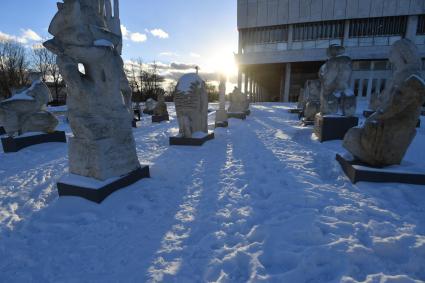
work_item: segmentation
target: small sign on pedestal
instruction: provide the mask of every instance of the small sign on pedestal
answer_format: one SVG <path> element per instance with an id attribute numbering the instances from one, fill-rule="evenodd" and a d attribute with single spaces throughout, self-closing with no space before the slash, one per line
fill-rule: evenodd
<path id="1" fill-rule="evenodd" d="M 62 143 L 66 143 L 66 137 L 65 132 L 61 131 L 56 131 L 52 133 L 29 135 L 18 137 L 6 137 L 1 139 L 2 145 L 3 145 L 3 149 L 5 153 L 17 152 L 24 148 L 34 145 L 45 143 L 57 142 Z"/>
<path id="2" fill-rule="evenodd" d="M 206 142 L 210 140 L 214 139 L 214 132 L 210 132 L 208 133 L 204 133 L 204 135 L 202 136 L 189 138 L 181 137 L 175 136 L 177 137 L 170 137 L 169 141 L 170 145 L 187 146 L 201 146 Z"/>
<path id="3" fill-rule="evenodd" d="M 332 140 L 343 140 L 345 135 L 348 131 L 350 129 L 354 127 L 358 126 L 359 121 L 359 117 L 334 116 L 329 115 L 329 116 L 318 114 L 315 116 L 314 131 L 315 135 L 318 137 L 320 142 Z"/>

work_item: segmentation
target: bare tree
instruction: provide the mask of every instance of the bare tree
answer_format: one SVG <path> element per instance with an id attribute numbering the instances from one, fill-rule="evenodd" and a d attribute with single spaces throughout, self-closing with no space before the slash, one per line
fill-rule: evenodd
<path id="1" fill-rule="evenodd" d="M 13 90 L 20 89 L 28 84 L 27 77 L 29 63 L 27 58 L 27 54 L 24 46 L 17 42 L 9 41 L 0 41 L 0 96 L 7 98 L 11 96 Z"/>

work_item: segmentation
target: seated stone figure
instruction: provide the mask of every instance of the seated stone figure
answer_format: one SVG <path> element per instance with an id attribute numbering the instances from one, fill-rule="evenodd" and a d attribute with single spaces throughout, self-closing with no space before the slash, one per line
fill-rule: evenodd
<path id="1" fill-rule="evenodd" d="M 0 123 L 4 128 L 7 134 L 11 136 L 19 135 L 28 132 L 42 132 L 49 133 L 54 132 L 58 122 L 54 115 L 44 110 L 51 97 L 50 92 L 46 84 L 40 80 L 40 73 L 33 73 L 29 75 L 32 82 L 31 87 L 21 92 L 16 94 L 10 98 L 2 101 L 0 104 Z"/>
<path id="2" fill-rule="evenodd" d="M 309 80 L 305 82 L 304 93 L 304 100 L 303 115 L 307 121 L 314 121 L 314 118 L 316 114 L 320 112 L 320 102 L 321 84 L 320 80 Z"/>
<path id="3" fill-rule="evenodd" d="M 153 115 L 156 116 L 167 116 L 168 114 L 167 106 L 165 102 L 164 94 L 162 93 L 161 92 L 158 96 L 158 101 L 153 111 Z"/>
<path id="4" fill-rule="evenodd" d="M 208 95 L 207 95 L 205 83 L 199 75 L 195 73 L 190 73 L 181 77 L 177 84 L 174 96 L 174 99 L 179 127 L 179 131 L 180 137 L 188 138 L 192 138 L 193 134 L 199 132 L 208 133 Z"/>
<path id="5" fill-rule="evenodd" d="M 356 111 L 356 98 L 353 91 L 349 88 L 352 72 L 352 63 L 351 58 L 347 56 L 342 56 L 345 52 L 345 48 L 337 45 L 332 45 L 327 49 L 328 61 L 320 68 L 319 77 L 322 83 L 321 92 L 321 109 L 320 111 L 322 115 L 326 115 L 339 114 L 343 116 L 353 116 Z"/>
<path id="6" fill-rule="evenodd" d="M 381 95 L 381 103 L 376 112 L 367 119 L 362 127 L 357 127 L 350 130 L 346 135 L 344 139 L 344 147 L 357 159 L 370 165 L 379 167 L 400 164 L 416 134 L 416 125 L 421 111 L 421 107 L 425 101 L 425 83 L 421 75 L 421 60 L 416 47 L 411 41 L 404 39 L 395 43 L 392 47 L 389 60 L 395 68 L 392 80 L 387 85 L 384 91 Z"/>
<path id="7" fill-rule="evenodd" d="M 249 109 L 249 103 L 245 95 L 240 92 L 239 88 L 235 87 L 233 91 L 230 95 L 230 105 L 228 109 L 229 114 L 230 113 L 246 113 Z"/>

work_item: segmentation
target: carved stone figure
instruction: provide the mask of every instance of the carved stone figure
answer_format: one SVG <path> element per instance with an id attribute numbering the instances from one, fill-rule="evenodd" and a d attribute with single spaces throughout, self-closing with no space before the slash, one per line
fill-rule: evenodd
<path id="1" fill-rule="evenodd" d="M 102 180 L 124 175 L 140 168 L 131 127 L 132 116 L 129 111 L 131 109 L 128 103 L 128 90 L 121 55 L 122 37 L 119 30 L 119 20 L 118 1 L 114 1 L 114 15 L 112 15 L 112 6 L 110 0 L 65 0 L 64 3 L 58 3 L 58 11 L 50 24 L 49 31 L 55 38 L 44 43 L 45 47 L 57 55 L 57 64 L 67 86 L 67 94 L 68 116 L 71 128 L 74 135 L 69 141 L 69 153 L 70 173 Z M 85 74 L 79 72 L 79 63 L 84 66 Z"/>
<path id="2" fill-rule="evenodd" d="M 320 69 L 319 76 L 322 84 L 321 91 L 321 109 L 320 111 L 322 115 L 337 114 L 344 116 L 353 116 L 356 111 L 356 98 L 353 91 L 349 87 L 352 73 L 352 63 L 351 58 L 347 56 L 342 56 L 345 52 L 345 48 L 337 45 L 332 45 L 328 48 L 327 52 L 329 59 Z"/>
<path id="3" fill-rule="evenodd" d="M 346 134 L 343 146 L 356 158 L 372 166 L 386 166 L 400 164 L 404 156 L 416 134 L 416 125 L 421 111 L 421 107 L 425 101 L 425 83 L 421 75 L 421 60 L 416 47 L 411 41 L 404 39 L 396 42 L 392 47 L 389 59 L 394 67 L 394 72 L 392 80 L 388 83 L 382 95 L 381 103 L 376 112 L 367 119 L 362 127 L 353 128 Z"/>
<path id="4" fill-rule="evenodd" d="M 223 75 L 220 79 L 219 90 L 219 108 L 216 112 L 216 117 L 215 121 L 216 125 L 223 125 L 227 124 L 228 117 L 226 109 L 226 100 L 225 96 L 226 92 L 226 79 Z"/>
<path id="5" fill-rule="evenodd" d="M 180 136 L 186 138 L 191 138 L 193 134 L 199 132 L 208 133 L 208 97 L 205 83 L 199 75 L 195 73 L 189 73 L 181 77 L 177 84 L 174 99 L 176 110 L 179 127 Z"/>
<path id="6" fill-rule="evenodd" d="M 44 110 L 51 97 L 50 92 L 46 84 L 41 81 L 40 73 L 33 73 L 29 76 L 32 83 L 31 87 L 21 92 L 14 95 L 9 99 L 3 100 L 0 104 L 0 123 L 4 128 L 6 133 L 10 136 L 19 135 L 28 132 L 41 132 L 50 133 L 54 132 L 58 122 L 54 115 Z"/>
<path id="7" fill-rule="evenodd" d="M 304 92 L 305 92 L 304 88 L 301 88 L 300 91 L 298 98 L 297 109 L 304 109 L 305 105 L 305 101 Z"/>
<path id="8" fill-rule="evenodd" d="M 157 101 L 153 100 L 155 99 L 150 98 L 146 100 L 145 105 L 145 109 L 144 107 L 143 113 L 150 115 L 152 115 L 154 112 L 154 110 L 157 104 Z"/>
<path id="9" fill-rule="evenodd" d="M 230 113 L 246 113 L 249 109 L 249 103 L 245 95 L 241 92 L 239 88 L 235 87 L 233 91 L 230 95 L 230 105 L 228 111 Z"/>
<path id="10" fill-rule="evenodd" d="M 320 80 L 309 80 L 305 82 L 304 93 L 304 103 L 303 114 L 305 118 L 305 120 L 310 121 L 314 121 L 315 115 L 320 112 L 320 102 L 321 84 Z"/>
<path id="11" fill-rule="evenodd" d="M 153 111 L 153 115 L 156 116 L 164 116 L 168 115 L 167 104 L 166 106 L 164 95 L 165 94 L 161 93 L 158 96 L 158 102 L 157 102 Z"/>

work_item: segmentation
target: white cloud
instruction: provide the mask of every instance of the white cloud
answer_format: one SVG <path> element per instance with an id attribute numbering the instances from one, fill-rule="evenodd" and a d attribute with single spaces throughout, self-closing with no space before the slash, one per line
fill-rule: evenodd
<path id="1" fill-rule="evenodd" d="M 124 39 L 127 39 L 129 35 L 130 32 L 129 31 L 126 26 L 122 25 L 121 26 L 121 31 Z"/>
<path id="2" fill-rule="evenodd" d="M 150 32 L 153 36 L 163 39 L 169 38 L 169 34 L 163 30 L 158 28 L 156 29 L 150 30 Z"/>
<path id="3" fill-rule="evenodd" d="M 173 52 L 162 52 L 158 55 L 165 57 L 177 57 L 178 55 L 177 53 Z"/>
<path id="4" fill-rule="evenodd" d="M 202 55 L 192 52 L 191 51 L 190 56 L 196 58 L 200 58 L 201 56 Z"/>
<path id="5" fill-rule="evenodd" d="M 15 41 L 24 44 L 26 44 L 31 41 L 41 41 L 42 39 L 36 32 L 30 29 L 21 29 L 21 36 L 17 36 L 4 33 L 0 31 L 0 40 L 5 41 Z"/>
<path id="6" fill-rule="evenodd" d="M 130 39 L 134 42 L 144 42 L 148 39 L 147 38 L 146 34 L 142 34 L 137 32 L 135 33 L 131 33 Z"/>
<path id="7" fill-rule="evenodd" d="M 27 30 L 22 29 L 22 38 L 29 41 L 41 41 L 42 39 L 37 33 L 30 29 L 25 29 Z"/>

